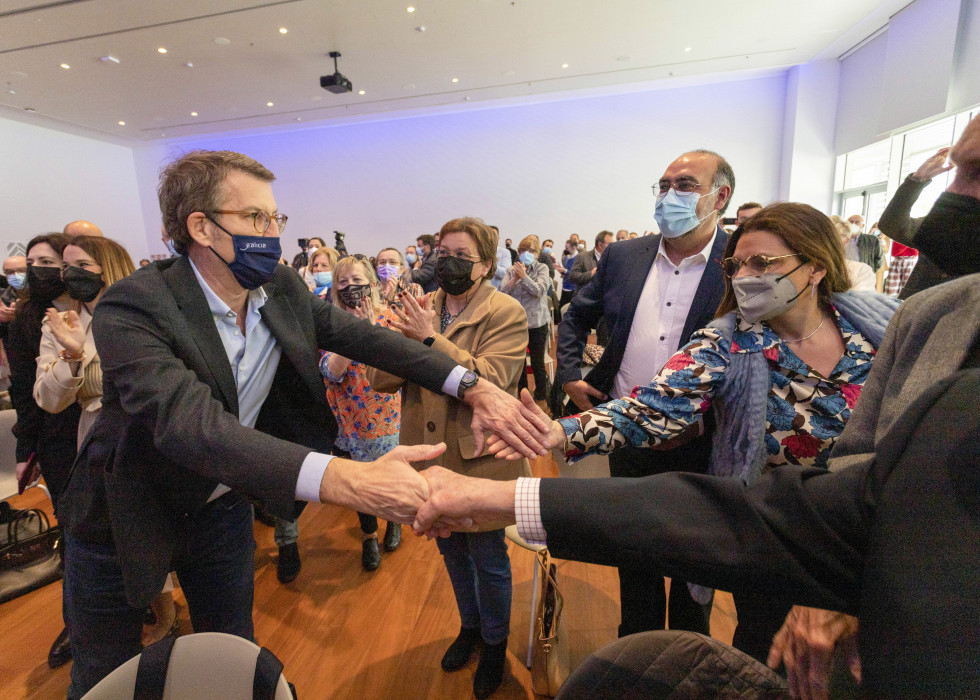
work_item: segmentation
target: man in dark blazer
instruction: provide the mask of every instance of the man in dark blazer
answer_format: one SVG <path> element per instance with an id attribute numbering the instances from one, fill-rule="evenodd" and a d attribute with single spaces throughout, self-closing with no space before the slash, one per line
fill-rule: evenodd
<path id="1" fill-rule="evenodd" d="M 668 358 L 713 318 L 725 288 L 720 263 L 729 237 L 717 224 L 734 190 L 734 176 L 727 162 L 715 154 L 691 152 L 672 162 L 661 179 L 668 190 L 676 181 L 703 194 L 697 204 L 698 226 L 680 236 L 668 239 L 659 235 L 620 241 L 605 248 L 590 282 L 575 295 L 557 331 L 557 380 L 579 410 L 587 410 L 598 400 L 628 395 L 635 386 L 648 383 Z M 668 600 L 661 571 L 639 563 L 620 566 L 621 636 L 665 627 Z M 706 471 L 711 450 L 710 432 L 675 450 L 657 451 L 627 447 L 609 455 L 610 472 L 613 477 L 639 477 L 667 471 Z M 709 607 L 695 603 L 683 582 L 673 582 L 669 599 L 670 627 L 708 634 Z M 599 362 L 584 380 L 580 367 L 587 336 L 604 316 L 609 338 Z"/>
<path id="2" fill-rule="evenodd" d="M 435 292 L 438 288 L 438 283 L 435 276 L 435 271 L 437 259 L 436 240 L 432 234 L 424 234 L 417 239 L 418 258 L 411 272 L 412 281 L 421 285 L 425 293 Z"/>
<path id="3" fill-rule="evenodd" d="M 481 442 L 493 414 L 513 413 L 517 401 L 442 354 L 391 331 L 354 318 L 312 295 L 294 271 L 279 263 L 278 234 L 285 223 L 272 194 L 273 174 L 249 157 L 237 153 L 196 151 L 179 158 L 162 172 L 159 193 L 164 226 L 181 256 L 145 267 L 104 292 L 92 324 L 103 373 L 103 411 L 82 446 L 58 513 L 66 535 L 64 599 L 75 660 L 69 698 L 78 698 L 120 664 L 140 652 L 141 611 L 160 590 L 170 569 L 177 571 L 196 632 L 221 631 L 252 639 L 253 541 L 249 497 L 260 500 L 271 513 L 289 520 L 297 515 L 296 501 L 332 502 L 402 523 L 410 522 L 428 490 L 409 462 L 437 457 L 442 448 L 403 447 L 372 463 L 362 464 L 327 456 L 337 431 L 318 369 L 319 349 L 328 349 L 399 375 L 435 392 L 452 392 L 475 408 L 474 437 Z"/>
<path id="4" fill-rule="evenodd" d="M 576 294 L 591 281 L 603 252 L 613 240 L 614 234 L 610 231 L 605 230 L 596 235 L 595 246 L 592 250 L 582 252 L 577 256 L 568 273 L 568 279 L 576 285 Z"/>

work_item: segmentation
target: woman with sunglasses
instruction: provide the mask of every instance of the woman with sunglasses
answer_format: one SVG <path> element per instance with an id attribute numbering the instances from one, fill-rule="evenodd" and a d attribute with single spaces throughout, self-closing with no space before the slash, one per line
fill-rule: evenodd
<path id="1" fill-rule="evenodd" d="M 857 400 L 886 327 L 898 303 L 874 292 L 852 292 L 840 242 L 829 218 L 806 204 L 778 203 L 762 209 L 731 236 L 722 265 L 728 282 L 715 320 L 672 357 L 647 386 L 636 387 L 631 396 L 611 401 L 579 415 L 553 422 L 548 442 L 553 447 L 562 447 L 570 458 L 611 451 L 625 445 L 663 449 L 682 444 L 685 437 L 700 429 L 700 420 L 712 409 L 717 425 L 709 474 L 739 478 L 750 485 L 764 472 L 787 464 L 823 467 Z M 739 619 L 733 645 L 766 663 L 774 634 L 779 630 L 791 607 L 745 590 L 733 592 Z M 841 634 L 856 631 L 856 619 L 834 613 L 815 613 L 812 618 Z M 517 456 L 493 437 L 490 451 L 507 458 Z M 709 594 L 694 587 L 692 591 L 705 603 Z"/>

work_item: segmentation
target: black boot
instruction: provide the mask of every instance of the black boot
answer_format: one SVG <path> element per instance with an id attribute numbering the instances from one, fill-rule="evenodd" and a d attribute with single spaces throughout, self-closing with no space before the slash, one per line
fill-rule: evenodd
<path id="1" fill-rule="evenodd" d="M 506 658 L 507 639 L 495 645 L 484 644 L 481 651 L 479 663 L 474 678 L 474 694 L 478 700 L 483 700 L 493 694 L 501 684 L 503 676 L 503 671 Z"/>
<path id="2" fill-rule="evenodd" d="M 398 548 L 401 542 L 401 525 L 397 523 L 388 522 L 385 533 L 383 543 L 385 552 L 393 552 Z"/>
<path id="3" fill-rule="evenodd" d="M 467 664 L 474 651 L 481 637 L 479 628 L 468 628 L 464 627 L 444 655 L 440 664 L 444 671 L 457 671 Z"/>
<path id="4" fill-rule="evenodd" d="M 378 545 L 378 541 L 376 537 L 370 537 L 362 541 L 362 566 L 367 571 L 374 571 L 378 569 L 381 563 L 381 559 Z"/>
<path id="5" fill-rule="evenodd" d="M 277 573 L 277 577 L 280 582 L 284 584 L 291 582 L 297 577 L 301 569 L 301 560 L 298 551 L 298 545 L 295 543 L 280 546 L 278 552 Z"/>
<path id="6" fill-rule="evenodd" d="M 64 628 L 51 646 L 48 656 L 48 664 L 51 669 L 57 668 L 69 662 L 72 658 L 72 653 L 69 636 L 67 628 Z"/>

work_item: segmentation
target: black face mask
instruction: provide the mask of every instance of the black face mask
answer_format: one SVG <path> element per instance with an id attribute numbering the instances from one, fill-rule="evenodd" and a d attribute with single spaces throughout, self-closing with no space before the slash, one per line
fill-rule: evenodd
<path id="1" fill-rule="evenodd" d="M 913 241 L 914 245 L 942 270 L 948 274 L 956 276 L 980 272 L 980 247 L 976 243 L 980 230 L 980 199 L 965 195 L 944 192 L 937 200 L 929 213 L 922 221 Z"/>
<path id="2" fill-rule="evenodd" d="M 363 298 L 370 296 L 370 284 L 357 285 L 353 284 L 342 289 L 338 289 L 338 296 L 343 303 L 349 308 L 354 309 L 359 307 Z"/>
<path id="3" fill-rule="evenodd" d="M 75 266 L 69 266 L 62 272 L 62 279 L 69 295 L 73 299 L 85 303 L 93 301 L 105 285 L 101 274 L 85 270 Z"/>
<path id="4" fill-rule="evenodd" d="M 49 302 L 62 295 L 66 289 L 65 285 L 61 278 L 61 269 L 54 267 L 48 267 L 29 265 L 27 269 L 27 285 L 31 298 L 44 302 Z"/>
<path id="5" fill-rule="evenodd" d="M 437 258 L 435 274 L 439 287 L 449 295 L 458 296 L 467 292 L 475 283 L 471 276 L 475 262 L 451 256 Z"/>

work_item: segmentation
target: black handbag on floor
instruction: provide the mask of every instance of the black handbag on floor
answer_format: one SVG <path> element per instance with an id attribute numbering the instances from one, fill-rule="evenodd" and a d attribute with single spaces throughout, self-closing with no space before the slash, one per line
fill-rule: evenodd
<path id="1" fill-rule="evenodd" d="M 0 526 L 0 604 L 63 578 L 63 570 L 61 530 L 59 526 L 50 526 L 47 515 L 37 508 L 12 512 L 5 526 Z"/>

